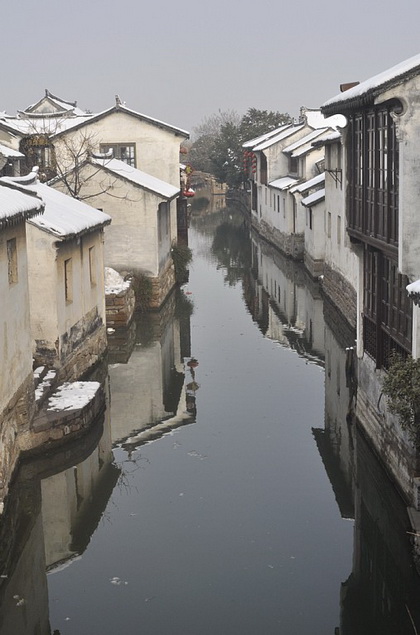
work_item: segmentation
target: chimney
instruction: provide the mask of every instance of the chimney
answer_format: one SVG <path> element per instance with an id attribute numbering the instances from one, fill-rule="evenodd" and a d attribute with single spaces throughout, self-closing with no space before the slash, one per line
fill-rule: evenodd
<path id="1" fill-rule="evenodd" d="M 359 80 L 355 82 L 352 82 L 340 84 L 340 92 L 344 92 L 360 84 Z"/>

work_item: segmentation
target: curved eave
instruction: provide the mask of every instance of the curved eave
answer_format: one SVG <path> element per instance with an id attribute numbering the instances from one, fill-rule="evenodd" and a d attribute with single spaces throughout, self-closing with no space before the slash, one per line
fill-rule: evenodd
<path id="1" fill-rule="evenodd" d="M 5 218 L 0 218 L 0 230 L 18 225 L 30 219 L 35 216 L 41 215 L 44 210 L 44 204 L 40 208 L 28 211 L 22 212 L 18 212 L 12 215 Z"/>
<path id="2" fill-rule="evenodd" d="M 171 195 L 167 195 L 162 192 L 155 190 L 147 186 L 130 179 L 128 177 L 118 173 L 104 165 L 105 166 L 100 166 L 102 169 L 115 178 L 119 178 L 129 183 L 134 187 L 139 188 L 152 194 L 164 200 L 169 202 L 175 199 L 180 195 L 181 189 L 177 189 L 176 192 Z"/>
<path id="3" fill-rule="evenodd" d="M 60 244 L 68 242 L 74 240 L 91 233 L 105 229 L 103 228 L 110 224 L 112 219 L 106 221 L 86 228 L 80 231 L 76 232 L 68 233 L 64 235 L 58 233 L 51 229 L 47 227 L 41 227 L 38 225 L 34 225 L 38 229 L 47 233 L 55 238 L 55 244 L 59 243 Z"/>
<path id="4" fill-rule="evenodd" d="M 327 103 L 320 107 L 323 115 L 343 114 L 360 109 L 364 109 L 373 106 L 377 97 L 388 90 L 403 84 L 413 77 L 419 74 L 420 70 L 420 66 L 417 66 L 401 76 L 389 80 L 375 87 L 368 89 L 360 95 L 351 96 L 347 99 L 343 98 L 331 103 Z M 350 89 L 349 92 L 357 90 L 357 86 L 355 89 Z"/>

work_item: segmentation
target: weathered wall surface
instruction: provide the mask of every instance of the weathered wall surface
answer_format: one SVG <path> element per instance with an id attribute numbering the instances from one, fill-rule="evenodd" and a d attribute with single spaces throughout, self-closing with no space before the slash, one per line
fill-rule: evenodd
<path id="1" fill-rule="evenodd" d="M 120 292 L 116 294 L 112 293 L 106 295 L 106 322 L 108 327 L 113 327 L 117 328 L 122 327 L 126 327 L 132 320 L 136 303 L 134 290 L 131 286 L 129 289 Z"/>
<path id="2" fill-rule="evenodd" d="M 304 234 L 286 234 L 281 232 L 275 228 L 271 227 L 263 220 L 258 221 L 253 214 L 251 220 L 253 227 L 261 236 L 283 252 L 286 255 L 298 260 L 302 260 L 304 251 Z"/>
<path id="3" fill-rule="evenodd" d="M 418 495 L 416 481 L 416 453 L 408 436 L 401 428 L 396 417 L 390 414 L 387 408 L 386 399 L 381 390 L 381 378 L 384 371 L 376 370 L 374 362 L 366 353 L 363 358 L 358 360 L 358 380 L 357 401 L 355 414 L 358 422 L 386 468 L 393 478 L 408 504 L 419 510 Z"/>
<path id="4" fill-rule="evenodd" d="M 356 329 L 357 315 L 357 295 L 355 290 L 347 279 L 338 271 L 332 268 L 329 264 L 325 263 L 324 267 L 322 285 L 322 290 L 337 308 L 352 328 Z"/>

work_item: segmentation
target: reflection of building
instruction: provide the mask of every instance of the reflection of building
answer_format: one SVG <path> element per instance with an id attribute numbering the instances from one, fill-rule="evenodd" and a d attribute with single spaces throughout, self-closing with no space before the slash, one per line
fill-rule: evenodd
<path id="1" fill-rule="evenodd" d="M 322 363 L 324 356 L 324 336 L 322 300 L 316 283 L 308 280 L 303 269 L 299 264 L 287 259 L 276 250 L 253 234 L 252 243 L 252 274 L 255 278 L 254 284 L 249 282 L 245 285 L 245 296 L 248 307 L 253 317 L 258 323 L 265 336 L 297 351 L 298 354 Z"/>
<path id="2" fill-rule="evenodd" d="M 195 192 L 195 196 L 191 200 L 191 210 L 194 215 L 213 213 L 226 207 L 226 200 L 227 186 L 218 182 L 211 174 L 200 172 L 193 172 L 191 178 L 191 186 Z"/>
<path id="3" fill-rule="evenodd" d="M 50 633 L 49 626 L 48 591 L 45 570 L 45 558 L 39 482 L 32 479 L 22 483 L 18 477 L 11 490 L 7 506 L 0 519 L 0 568 L 1 572 L 0 583 L 0 631 L 2 635 L 13 635 L 31 633 Z"/>
<path id="4" fill-rule="evenodd" d="M 183 294 L 173 294 L 160 312 L 136 315 L 137 326 L 136 343 L 126 364 L 113 365 L 109 368 L 112 394 L 111 407 L 113 442 L 123 441 L 142 431 L 149 430 L 154 426 L 186 410 L 186 398 L 184 386 L 185 377 L 183 359 L 190 356 L 189 315 L 191 308 Z"/>
<path id="5" fill-rule="evenodd" d="M 384 635 L 411 635 L 420 631 L 420 614 L 419 605 L 420 589 L 419 578 L 414 565 L 408 532 L 410 527 L 406 506 L 359 431 L 356 435 L 356 457 L 355 521 L 353 570 L 347 581 L 342 585 L 341 596 L 341 620 L 340 635 L 370 635 L 377 633 Z"/>
<path id="6" fill-rule="evenodd" d="M 109 424 L 102 416 L 90 428 L 86 435 L 52 454 L 40 454 L 24 460 L 20 465 L 0 519 L 0 631 L 2 635 L 13 635 L 31 633 L 50 634 L 46 569 L 59 563 L 63 564 L 84 550 L 99 520 L 119 473 L 112 463 Z M 66 488 L 61 485 L 72 482 L 75 486 Z"/>
<path id="7" fill-rule="evenodd" d="M 69 563 L 85 550 L 107 504 L 120 472 L 113 462 L 109 410 L 106 410 L 102 436 L 90 453 L 82 462 L 56 473 L 41 481 L 42 507 L 46 563 L 47 570 L 51 570 Z"/>
<path id="8" fill-rule="evenodd" d="M 325 424 L 324 429 L 313 429 L 314 437 L 326 471 L 330 480 L 342 518 L 354 518 L 354 426 L 350 414 L 353 407 L 353 388 L 348 371 L 348 358 L 346 347 L 352 343 L 352 334 L 347 326 L 348 333 L 344 334 L 344 329 L 337 330 L 337 313 L 330 317 L 332 324 L 331 328 L 328 323 L 329 315 L 325 315 Z"/>

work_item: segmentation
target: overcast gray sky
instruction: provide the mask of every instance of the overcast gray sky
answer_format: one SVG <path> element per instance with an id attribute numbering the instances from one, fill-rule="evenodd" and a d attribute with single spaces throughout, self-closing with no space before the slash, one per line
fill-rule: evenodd
<path id="1" fill-rule="evenodd" d="M 235 110 L 241 115 L 250 107 L 283 111 L 297 117 L 300 106 L 317 107 L 339 92 L 339 83 L 366 79 L 420 52 L 420 0 L 353 0 L 345 3 L 335 0 L 304 0 L 294 3 L 285 3 L 280 0 L 227 0 L 171 2 L 167 0 L 114 0 L 71 0 L 65 3 L 58 0 L 6 2 L 0 9 L 2 56 L 0 109 L 12 114 L 38 100 L 46 89 L 67 100 L 77 100 L 79 107 L 97 112 L 112 106 L 118 93 L 128 107 L 190 131 L 206 117 L 220 110 Z"/>

